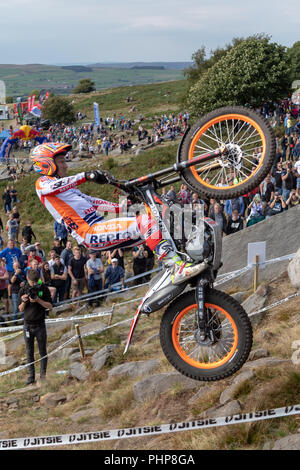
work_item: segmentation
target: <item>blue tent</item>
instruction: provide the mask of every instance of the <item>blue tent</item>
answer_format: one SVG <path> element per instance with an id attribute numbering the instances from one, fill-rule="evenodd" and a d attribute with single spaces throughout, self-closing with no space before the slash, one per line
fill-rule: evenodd
<path id="1" fill-rule="evenodd" d="M 4 140 L 8 138 L 9 136 L 10 138 L 10 132 L 6 130 L 3 130 L 0 134 L 0 140 Z"/>

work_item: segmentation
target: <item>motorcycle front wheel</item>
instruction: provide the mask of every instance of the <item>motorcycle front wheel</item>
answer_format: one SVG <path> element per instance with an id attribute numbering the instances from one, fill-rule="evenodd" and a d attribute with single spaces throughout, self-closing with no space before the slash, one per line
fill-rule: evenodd
<path id="1" fill-rule="evenodd" d="M 220 108 L 202 117 L 186 134 L 180 148 L 177 159 L 179 163 L 190 161 L 221 148 L 226 147 L 226 152 L 211 159 L 194 165 L 184 170 L 181 176 L 183 181 L 194 191 L 201 194 L 204 198 L 231 199 L 247 194 L 259 185 L 270 171 L 274 161 L 276 145 L 273 131 L 267 120 L 253 110 L 237 106 Z"/>
<path id="2" fill-rule="evenodd" d="M 214 341 L 200 340 L 198 327 L 197 304 L 195 297 L 195 291 L 190 291 L 182 295 L 171 303 L 162 317 L 160 329 L 160 339 L 163 352 L 171 364 L 181 373 L 190 378 L 201 381 L 218 381 L 230 376 L 239 370 L 248 358 L 252 345 L 252 327 L 249 319 L 245 311 L 237 301 L 223 292 L 210 288 L 205 294 L 205 305 L 208 315 L 208 323 L 214 334 Z"/>

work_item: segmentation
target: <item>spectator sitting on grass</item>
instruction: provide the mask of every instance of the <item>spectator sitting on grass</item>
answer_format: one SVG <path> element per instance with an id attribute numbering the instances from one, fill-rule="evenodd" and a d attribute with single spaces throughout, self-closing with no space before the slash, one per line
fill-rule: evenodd
<path id="1" fill-rule="evenodd" d="M 105 274 L 105 283 L 104 288 L 108 290 L 113 292 L 118 291 L 122 288 L 115 286 L 113 288 L 112 285 L 121 282 L 122 287 L 123 290 L 125 287 L 124 274 L 125 276 L 124 270 L 120 265 L 119 267 L 118 262 L 117 258 L 113 258 L 111 261 L 112 264 L 107 267 Z"/>
<path id="2" fill-rule="evenodd" d="M 263 220 L 264 218 L 264 210 L 260 195 L 256 194 L 251 202 L 248 207 L 248 211 L 250 208 L 250 213 L 247 219 L 247 226 L 250 226 L 254 224 Z"/>

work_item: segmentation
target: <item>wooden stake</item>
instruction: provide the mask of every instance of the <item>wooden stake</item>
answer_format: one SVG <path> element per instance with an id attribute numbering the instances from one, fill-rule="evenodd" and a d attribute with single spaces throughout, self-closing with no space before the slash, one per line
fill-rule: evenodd
<path id="1" fill-rule="evenodd" d="M 109 317 L 108 326 L 109 326 L 111 325 L 114 311 L 114 308 L 115 304 L 113 304 L 111 313 Z"/>
<path id="2" fill-rule="evenodd" d="M 81 355 L 84 360 L 85 357 L 85 353 L 83 344 L 82 339 L 80 333 L 79 325 L 77 323 L 75 326 L 75 330 L 78 337 L 79 347 Z"/>
<path id="3" fill-rule="evenodd" d="M 257 255 L 255 255 L 255 260 L 254 277 L 254 291 L 255 293 L 258 287 L 258 281 L 259 265 L 259 256 Z"/>

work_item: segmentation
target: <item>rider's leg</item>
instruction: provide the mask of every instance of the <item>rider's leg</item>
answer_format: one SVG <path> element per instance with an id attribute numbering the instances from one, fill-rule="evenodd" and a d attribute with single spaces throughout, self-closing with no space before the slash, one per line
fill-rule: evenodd
<path id="1" fill-rule="evenodd" d="M 149 247 L 157 256 L 159 261 L 162 261 L 165 267 L 172 269 L 172 280 L 173 284 L 178 284 L 187 280 L 203 271 L 206 267 L 205 263 L 185 263 L 178 254 L 170 241 L 164 239 L 156 221 L 147 215 L 144 214 L 137 217 L 137 221 L 140 232 Z"/>

